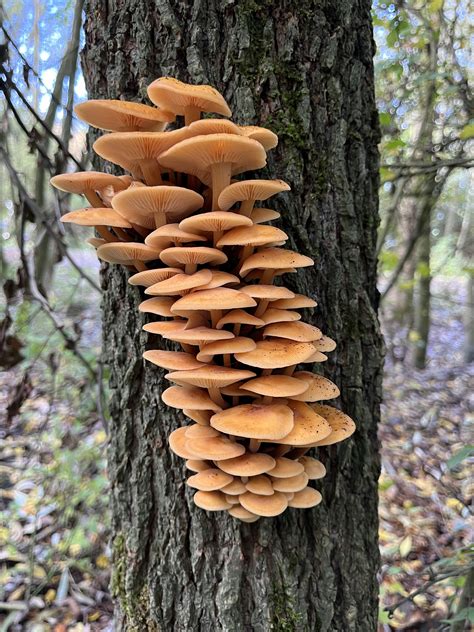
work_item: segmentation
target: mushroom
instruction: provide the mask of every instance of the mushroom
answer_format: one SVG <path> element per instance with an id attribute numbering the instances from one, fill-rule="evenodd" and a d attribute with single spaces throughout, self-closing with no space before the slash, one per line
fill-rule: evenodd
<path id="1" fill-rule="evenodd" d="M 275 322 L 266 326 L 263 332 L 263 337 L 271 336 L 281 338 L 302 342 L 313 342 L 321 338 L 322 332 L 316 327 L 305 323 L 292 321 L 294 322 Z"/>
<path id="2" fill-rule="evenodd" d="M 215 326 L 217 329 L 221 329 L 228 324 L 234 324 L 234 336 L 239 336 L 241 325 L 247 325 L 259 327 L 265 324 L 261 319 L 257 318 L 253 315 L 248 313 L 241 309 L 235 309 L 228 312 L 217 322 Z"/>
<path id="3" fill-rule="evenodd" d="M 229 356 L 238 352 L 250 351 L 256 348 L 256 344 L 254 340 L 250 338 L 240 337 L 236 337 L 228 340 L 221 340 L 213 342 L 203 346 L 201 350 L 196 357 L 199 361 L 207 363 L 212 361 L 215 355 L 224 355 L 224 363 L 227 367 L 231 365 L 226 363 L 226 357 L 229 361 Z"/>
<path id="4" fill-rule="evenodd" d="M 303 456 L 298 459 L 298 461 L 304 468 L 304 470 L 310 480 L 314 480 L 322 478 L 326 475 L 326 469 L 324 465 L 318 460 L 308 456 Z"/>
<path id="5" fill-rule="evenodd" d="M 264 147 L 265 151 L 268 151 L 276 147 L 278 143 L 278 137 L 275 133 L 268 129 L 263 127 L 255 126 L 239 126 L 240 132 L 245 136 L 257 141 Z"/>
<path id="6" fill-rule="evenodd" d="M 263 284 L 267 283 L 272 280 L 276 270 L 280 269 L 305 267 L 314 265 L 313 260 L 306 256 L 289 250 L 277 248 L 267 248 L 253 254 L 244 261 L 240 269 L 239 273 L 242 278 L 246 276 L 248 272 L 254 269 L 264 270 L 261 279 Z"/>
<path id="7" fill-rule="evenodd" d="M 203 247 L 179 247 L 167 248 L 160 253 L 160 259 L 167 265 L 173 266 L 178 265 L 184 265 L 186 274 L 190 274 L 196 271 L 198 265 L 210 263 L 221 265 L 227 261 L 227 256 L 219 250 L 213 248 Z"/>
<path id="8" fill-rule="evenodd" d="M 210 421 L 212 427 L 222 432 L 236 436 L 264 441 L 272 440 L 276 441 L 288 435 L 293 428 L 293 412 L 289 407 L 281 404 L 260 405 L 256 404 L 245 404 L 228 408 L 213 415 Z"/>
<path id="9" fill-rule="evenodd" d="M 275 227 L 262 225 L 253 225 L 234 228 L 227 232 L 217 241 L 216 245 L 219 249 L 228 246 L 243 246 L 239 260 L 239 264 L 249 257 L 252 253 L 255 247 L 287 241 L 288 237 L 283 231 Z"/>
<path id="10" fill-rule="evenodd" d="M 195 504 L 199 507 L 205 510 L 210 511 L 218 511 L 226 509 L 230 509 L 232 505 L 226 501 L 225 496 L 219 491 L 197 491 L 193 498 Z"/>
<path id="11" fill-rule="evenodd" d="M 288 340 L 276 338 L 271 338 L 256 342 L 256 349 L 248 352 L 238 353 L 235 356 L 238 361 L 249 366 L 265 369 L 272 369 L 282 368 L 298 364 L 307 360 L 313 352 L 313 348 L 311 343 L 304 343 Z"/>
<path id="12" fill-rule="evenodd" d="M 331 428 L 328 422 L 322 416 L 318 414 L 308 405 L 303 402 L 289 400 L 287 405 L 293 412 L 294 416 L 293 420 L 294 424 L 292 430 L 284 437 L 279 439 L 277 442 L 283 446 L 291 445 L 296 446 L 307 446 L 323 439 L 329 436 L 331 432 Z"/>
<path id="13" fill-rule="evenodd" d="M 230 515 L 244 522 L 249 523 L 256 522 L 260 517 L 252 513 L 247 510 L 239 504 L 232 507 L 227 511 Z"/>
<path id="14" fill-rule="evenodd" d="M 241 385 L 240 388 L 245 391 L 249 391 L 256 394 L 271 398 L 278 397 L 289 398 L 287 397 L 295 398 L 295 396 L 300 395 L 306 391 L 308 387 L 307 382 L 290 376 L 273 374 L 274 375 L 263 376 L 250 380 Z"/>
<path id="15" fill-rule="evenodd" d="M 172 245 L 178 245 L 191 242 L 205 242 L 206 238 L 202 236 L 187 232 L 180 229 L 178 223 L 172 223 L 163 225 L 156 229 L 145 238 L 145 243 L 157 249 L 161 249 L 162 250 Z"/>
<path id="16" fill-rule="evenodd" d="M 198 459 L 188 459 L 185 463 L 187 469 L 188 469 L 195 472 L 201 472 L 211 468 L 207 461 L 202 460 Z"/>
<path id="17" fill-rule="evenodd" d="M 172 122 L 176 116 L 171 112 L 139 103 L 117 100 L 105 100 L 89 100 L 76 105 L 74 110 L 78 118 L 92 126 L 103 130 L 119 132 L 144 131 L 158 132 L 163 130 L 168 122 Z"/>
<path id="18" fill-rule="evenodd" d="M 143 353 L 143 358 L 162 368 L 169 370 L 183 371 L 195 369 L 205 365 L 196 359 L 194 355 L 189 353 L 173 351 L 153 350 L 148 350 Z"/>
<path id="19" fill-rule="evenodd" d="M 352 419 L 347 415 L 341 411 L 331 406 L 322 404 L 313 404 L 311 407 L 313 411 L 322 417 L 328 423 L 331 430 L 329 435 L 317 441 L 315 445 L 320 446 L 331 445 L 349 438 L 355 431 L 356 427 Z"/>
<path id="20" fill-rule="evenodd" d="M 172 432 L 168 437 L 168 441 L 171 449 L 176 455 L 186 459 L 190 459 L 195 458 L 193 454 L 186 446 L 186 427 L 180 427 Z"/>
<path id="21" fill-rule="evenodd" d="M 205 390 L 193 387 L 171 386 L 162 393 L 161 397 L 164 403 L 174 408 L 182 409 L 191 407 L 196 410 L 212 410 L 217 411 L 221 409 L 209 396 Z M 184 457 L 188 459 L 193 457 Z"/>
<path id="22" fill-rule="evenodd" d="M 288 503 L 289 507 L 302 509 L 309 508 L 313 507 L 317 505 L 322 501 L 322 497 L 320 493 L 316 490 L 307 486 L 306 488 L 300 491 L 295 493 L 293 497 Z"/>
<path id="23" fill-rule="evenodd" d="M 256 306 L 256 301 L 244 293 L 234 289 L 222 287 L 208 290 L 197 290 L 187 295 L 176 301 L 172 308 L 173 313 L 180 315 L 182 311 L 197 310 L 201 311 L 204 310 L 210 313 L 213 327 L 216 327 L 218 321 L 222 318 L 223 310 L 239 309 Z"/>
<path id="24" fill-rule="evenodd" d="M 276 516 L 284 512 L 288 505 L 288 501 L 285 495 L 279 491 L 270 496 L 264 496 L 255 494 L 251 492 L 247 492 L 239 496 L 239 500 L 242 506 L 250 512 L 258 516 L 271 517 Z"/>
<path id="25" fill-rule="evenodd" d="M 135 266 L 138 271 L 142 271 L 147 269 L 144 262 L 152 261 L 158 259 L 159 252 L 152 248 L 142 243 L 133 243 L 118 242 L 114 243 L 108 243 L 101 246 L 97 249 L 97 254 L 100 259 L 109 263 Z"/>
<path id="26" fill-rule="evenodd" d="M 190 290 L 199 288 L 208 283 L 212 278 L 211 270 L 203 269 L 199 271 L 191 274 L 184 274 L 181 269 L 178 274 L 158 282 L 150 286 L 145 290 L 145 294 L 152 295 L 179 296 L 185 294 Z"/>
<path id="27" fill-rule="evenodd" d="M 274 494 L 274 490 L 272 486 L 271 480 L 263 474 L 256 476 L 249 478 L 249 479 L 245 486 L 247 491 L 264 496 L 270 496 Z"/>
<path id="28" fill-rule="evenodd" d="M 245 447 L 242 445 L 223 436 L 216 437 L 205 437 L 187 440 L 186 444 L 195 455 L 202 459 L 219 462 L 237 457 L 245 453 Z"/>
<path id="29" fill-rule="evenodd" d="M 229 474 L 236 476 L 240 476 L 245 478 L 265 473 L 271 470 L 275 467 L 276 463 L 275 459 L 271 456 L 267 454 L 246 452 L 246 453 L 238 457 L 225 460 L 219 461 L 218 468 Z"/>
<path id="30" fill-rule="evenodd" d="M 103 207 L 103 202 L 97 193 L 110 186 L 116 191 L 120 191 L 127 188 L 128 184 L 118 177 L 114 175 L 93 171 L 81 172 L 60 174 L 51 178 L 50 182 L 55 188 L 66 192 L 80 195 L 84 195 L 91 205 L 98 208 Z"/>
<path id="31" fill-rule="evenodd" d="M 232 482 L 225 486 L 222 490 L 227 496 L 237 496 L 243 493 L 245 493 L 246 489 L 245 485 L 242 482 L 240 478 L 234 477 Z M 236 458 L 242 458 L 241 456 Z M 223 462 L 220 462 L 221 466 Z"/>
<path id="32" fill-rule="evenodd" d="M 128 280 L 128 284 L 149 287 L 159 282 L 182 272 L 182 270 L 178 268 L 156 268 L 139 272 L 131 276 Z"/>
<path id="33" fill-rule="evenodd" d="M 302 472 L 293 476 L 282 478 L 284 477 L 279 477 L 271 478 L 271 483 L 275 491 L 286 492 L 296 492 L 300 491 L 306 487 L 308 483 L 309 478 L 305 472 Z"/>
<path id="34" fill-rule="evenodd" d="M 215 468 L 210 468 L 189 477 L 186 482 L 189 486 L 202 491 L 211 491 L 220 490 L 233 481 L 233 477 Z"/>
<path id="35" fill-rule="evenodd" d="M 114 210 L 109 208 L 93 208 L 77 210 L 67 213 L 61 217 L 61 222 L 66 223 L 71 223 L 84 226 L 92 226 L 106 242 L 114 242 L 118 240 L 110 232 L 107 227 L 118 228 L 132 228 L 131 224 Z M 128 235 L 122 231 L 121 233 L 116 233 L 118 237 L 122 236 L 129 240 Z"/>
<path id="36" fill-rule="evenodd" d="M 281 180 L 245 180 L 230 184 L 222 190 L 219 196 L 218 205 L 223 210 L 229 210 L 236 202 L 241 202 L 239 213 L 246 216 L 250 216 L 254 207 L 255 201 L 261 201 L 266 200 L 272 196 L 283 191 L 290 191 L 289 185 Z"/>
<path id="37" fill-rule="evenodd" d="M 248 227 L 253 226 L 251 219 L 238 214 L 224 211 L 215 211 L 196 215 L 183 219 L 179 226 L 184 230 L 190 230 L 197 233 L 212 233 L 214 246 L 222 236 L 223 232 L 240 227 Z"/>
<path id="38" fill-rule="evenodd" d="M 274 468 L 267 473 L 273 478 L 277 479 L 278 478 L 288 479 L 288 478 L 297 476 L 305 471 L 304 465 L 298 461 L 293 460 L 285 457 L 278 457 L 275 459 L 276 463 Z"/>
<path id="39" fill-rule="evenodd" d="M 148 299 L 140 303 L 139 307 L 139 311 L 143 313 L 149 313 L 165 317 L 172 317 L 174 316 L 170 309 L 174 301 L 174 299 L 170 297 L 153 297 L 155 298 Z"/>
<path id="40" fill-rule="evenodd" d="M 339 388 L 332 382 L 328 379 L 322 376 L 306 371 L 300 371 L 293 374 L 294 378 L 306 382 L 307 388 L 304 392 L 293 397 L 293 399 L 306 402 L 316 402 L 316 401 L 332 399 L 338 397 L 340 394 Z"/>
<path id="41" fill-rule="evenodd" d="M 292 309 L 312 308 L 317 306 L 317 303 L 311 298 L 301 294 L 296 294 L 291 298 L 284 298 L 276 300 L 273 304 L 272 307 L 280 309 L 287 309 L 294 310 Z"/>
<path id="42" fill-rule="evenodd" d="M 280 213 L 272 209 L 263 208 L 259 207 L 260 208 L 254 208 L 250 214 L 250 218 L 254 224 L 260 224 L 273 221 L 280 217 Z"/>
<path id="43" fill-rule="evenodd" d="M 206 410 L 195 410 L 188 408 L 183 408 L 183 414 L 199 424 L 206 426 L 209 426 L 210 417 L 213 415 L 212 411 Z"/>

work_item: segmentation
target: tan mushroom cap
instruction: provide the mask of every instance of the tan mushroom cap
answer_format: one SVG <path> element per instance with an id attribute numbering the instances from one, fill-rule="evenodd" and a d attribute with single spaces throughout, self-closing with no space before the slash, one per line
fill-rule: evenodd
<path id="1" fill-rule="evenodd" d="M 246 259 L 242 265 L 240 271 L 240 276 L 243 277 L 247 275 L 250 270 L 257 269 L 270 269 L 275 270 L 285 268 L 294 268 L 305 267 L 314 265 L 314 261 L 310 258 L 304 255 L 289 250 L 278 248 L 268 248 L 257 252 Z"/>
<path id="2" fill-rule="evenodd" d="M 200 287 L 206 284 L 212 279 L 212 275 L 211 271 L 207 269 L 204 269 L 192 274 L 184 274 L 181 269 L 178 274 L 172 276 L 164 279 L 150 286 L 145 290 L 145 294 L 152 295 L 162 295 L 171 296 L 180 295 L 189 290 Z"/>
<path id="3" fill-rule="evenodd" d="M 257 347 L 254 339 L 243 337 L 236 337 L 231 339 L 216 341 L 203 346 L 201 350 L 196 357 L 200 362 L 209 362 L 216 355 L 233 354 L 239 352 L 250 351 Z"/>
<path id="4" fill-rule="evenodd" d="M 200 346 L 212 341 L 233 338 L 234 336 L 231 332 L 223 330 L 216 330 L 202 326 L 189 329 L 173 330 L 164 331 L 161 335 L 165 338 L 177 342 Z M 153 328 L 154 323 L 150 323 L 149 325 L 145 325 L 143 328 L 151 333 L 156 333 Z"/>
<path id="5" fill-rule="evenodd" d="M 187 440 L 186 445 L 196 456 L 202 459 L 210 460 L 220 462 L 220 461 L 237 457 L 245 453 L 245 446 L 222 436 L 216 437 L 206 437 Z"/>
<path id="6" fill-rule="evenodd" d="M 261 318 L 264 322 L 264 324 L 269 325 L 275 323 L 283 323 L 296 321 L 301 319 L 301 314 L 298 312 L 290 310 L 286 310 L 269 307 L 261 316 Z"/>
<path id="7" fill-rule="evenodd" d="M 202 472 L 207 470 L 211 468 L 207 461 L 202 460 L 198 459 L 188 459 L 185 464 L 187 469 L 188 469 L 195 472 Z"/>
<path id="8" fill-rule="evenodd" d="M 236 359 L 243 364 L 264 369 L 272 369 L 283 368 L 303 362 L 313 353 L 312 343 L 302 343 L 289 340 L 275 338 L 258 341 L 255 350 L 249 352 L 239 353 L 235 355 Z"/>
<path id="9" fill-rule="evenodd" d="M 168 185 L 133 187 L 114 196 L 112 203 L 113 208 L 130 221 L 150 229 L 155 229 L 157 225 L 156 218 L 161 218 L 161 223 L 179 221 L 201 208 L 204 202 L 203 197 L 194 191 L 186 188 Z"/>
<path id="10" fill-rule="evenodd" d="M 183 297 L 175 302 L 172 311 L 178 313 L 183 310 L 205 310 L 209 311 L 216 310 L 226 310 L 253 307 L 257 304 L 253 299 L 241 291 L 222 287 L 209 290 L 197 290 Z"/>
<path id="11" fill-rule="evenodd" d="M 242 384 L 240 388 L 245 391 L 249 391 L 263 396 L 276 397 L 294 397 L 304 392 L 307 388 L 307 383 L 292 376 L 274 374 L 272 375 L 258 377 Z"/>
<path id="12" fill-rule="evenodd" d="M 239 135 L 243 135 L 239 126 L 236 124 L 228 120 L 216 118 L 207 118 L 205 119 L 197 120 L 193 122 L 185 128 L 187 139 L 196 136 L 222 133 Z"/>
<path id="13" fill-rule="evenodd" d="M 110 174 L 94 171 L 81 172 L 58 174 L 50 179 L 50 183 L 56 188 L 69 193 L 82 194 L 88 190 L 95 191 L 100 191 L 109 186 L 112 186 L 114 190 L 120 191 L 127 188 L 128 184 L 116 176 Z"/>
<path id="14" fill-rule="evenodd" d="M 149 333 L 160 335 L 165 335 L 172 334 L 185 330 L 187 323 L 183 320 L 178 321 L 156 321 L 148 323 L 143 326 L 143 330 Z"/>
<path id="15" fill-rule="evenodd" d="M 233 481 L 233 477 L 215 468 L 210 468 L 212 469 L 207 469 L 189 477 L 186 482 L 189 486 L 202 491 L 213 491 L 221 489 Z"/>
<path id="16" fill-rule="evenodd" d="M 179 264 L 194 264 L 198 265 L 209 264 L 221 265 L 227 261 L 227 256 L 221 251 L 217 249 L 209 247 L 174 247 L 163 250 L 160 255 L 160 259 L 167 265 L 173 266 Z"/>
<path id="17" fill-rule="evenodd" d="M 262 474 L 249 479 L 245 486 L 247 491 L 264 496 L 270 496 L 274 494 L 274 490 L 272 486 L 271 480 L 266 476 Z"/>
<path id="18" fill-rule="evenodd" d="M 289 238 L 286 233 L 278 228 L 272 226 L 253 224 L 255 225 L 238 227 L 228 231 L 217 242 L 217 247 L 234 246 L 260 246 L 277 242 L 285 241 Z"/>
<path id="19" fill-rule="evenodd" d="M 221 436 L 219 432 L 209 426 L 202 425 L 197 423 L 186 427 L 185 435 L 187 439 L 195 438 L 212 437 L 216 437 Z"/>
<path id="20" fill-rule="evenodd" d="M 171 386 L 162 393 L 161 397 L 164 403 L 171 407 L 180 409 L 191 408 L 197 410 L 212 410 L 217 411 L 222 409 L 210 398 L 207 391 L 193 387 Z M 184 457 L 187 458 L 194 458 L 192 457 Z"/>
<path id="21" fill-rule="evenodd" d="M 232 505 L 235 506 L 240 505 L 240 503 L 237 496 L 235 495 L 225 494 L 225 492 L 223 492 L 227 501 L 228 502 Z"/>
<path id="22" fill-rule="evenodd" d="M 178 268 L 157 268 L 140 272 L 139 272 L 131 276 L 128 280 L 128 284 L 134 285 L 148 287 L 163 280 L 167 279 L 177 274 L 182 273 L 182 269 Z"/>
<path id="23" fill-rule="evenodd" d="M 294 412 L 294 425 L 289 434 L 279 440 L 278 443 L 285 445 L 304 446 L 326 438 L 331 432 L 331 427 L 327 421 L 304 402 L 289 400 L 286 405 Z"/>
<path id="24" fill-rule="evenodd" d="M 240 284 L 240 279 L 236 276 L 227 272 L 222 271 L 218 270 L 211 270 L 212 277 L 210 281 L 198 289 L 203 290 L 218 288 L 227 285 L 235 285 Z"/>
<path id="25" fill-rule="evenodd" d="M 171 112 L 153 107 L 144 104 L 126 101 L 105 99 L 103 100 L 88 100 L 75 106 L 74 110 L 79 119 L 96 128 L 108 131 L 122 132 L 139 131 L 162 131 L 167 122 L 172 122 L 176 116 Z"/>
<path id="26" fill-rule="evenodd" d="M 88 208 L 69 212 L 62 216 L 60 221 L 66 223 L 71 223 L 86 226 L 105 226 L 127 228 L 131 228 L 131 224 L 114 210 L 109 208 Z"/>
<path id="27" fill-rule="evenodd" d="M 268 454 L 247 452 L 241 456 L 223 461 L 220 461 L 218 467 L 224 471 L 235 476 L 249 477 L 265 473 L 275 467 L 275 459 Z"/>
<path id="28" fill-rule="evenodd" d="M 114 242 L 102 245 L 97 250 L 98 257 L 104 261 L 111 263 L 128 265 L 136 261 L 152 261 L 158 259 L 160 252 L 142 243 L 128 242 Z"/>
<path id="29" fill-rule="evenodd" d="M 168 437 L 168 441 L 171 449 L 176 455 L 186 459 L 190 459 L 195 458 L 193 454 L 186 446 L 186 427 L 180 427 L 172 432 Z"/>
<path id="30" fill-rule="evenodd" d="M 313 507 L 317 505 L 322 501 L 322 497 L 320 493 L 316 490 L 307 486 L 306 488 L 300 491 L 295 493 L 293 498 L 288 503 L 289 507 L 302 509 L 309 508 Z"/>
<path id="31" fill-rule="evenodd" d="M 156 229 L 145 238 L 145 243 L 158 249 L 165 249 L 173 244 L 177 244 L 193 242 L 202 242 L 207 240 L 202 235 L 198 235 L 181 230 L 178 223 L 168 223 L 170 224 L 165 224 Z"/>
<path id="32" fill-rule="evenodd" d="M 197 360 L 194 355 L 185 352 L 156 350 L 148 350 L 143 353 L 143 358 L 164 369 L 181 371 L 192 370 L 203 366 L 203 363 Z"/>
<path id="33" fill-rule="evenodd" d="M 274 468 L 267 473 L 274 478 L 287 478 L 297 476 L 305 471 L 303 466 L 300 462 L 284 457 L 276 457 L 276 464 Z"/>
<path id="34" fill-rule="evenodd" d="M 239 504 L 232 507 L 227 511 L 231 516 L 240 520 L 247 523 L 256 522 L 260 517 L 250 512 L 243 507 Z"/>
<path id="35" fill-rule="evenodd" d="M 155 297 L 144 301 L 139 304 L 139 311 L 143 313 L 150 313 L 165 317 L 173 317 L 173 314 L 170 309 L 173 305 L 174 299 L 170 297 Z"/>
<path id="36" fill-rule="evenodd" d="M 201 425 L 209 426 L 210 417 L 212 416 L 213 412 L 209 410 L 196 410 L 184 408 L 182 412 L 186 416 Z"/>
<path id="37" fill-rule="evenodd" d="M 203 136 L 198 136 L 181 141 L 160 155 L 160 163 L 165 166 L 174 170 L 194 175 L 207 184 L 211 182 L 210 172 L 213 165 L 220 164 L 230 164 L 230 173 L 234 175 L 249 170 L 260 169 L 266 165 L 266 155 L 262 146 L 257 142 L 246 137 L 232 134 L 211 134 Z"/>
<path id="38" fill-rule="evenodd" d="M 219 197 L 219 207 L 223 210 L 229 210 L 235 203 L 247 200 L 265 200 L 278 193 L 290 190 L 290 186 L 282 180 L 258 180 L 246 180 L 233 183 L 227 186 L 221 193 Z"/>
<path id="39" fill-rule="evenodd" d="M 336 345 L 335 341 L 328 337 L 324 335 L 318 340 L 314 342 L 314 347 L 316 351 L 323 352 L 330 352 L 336 349 Z"/>
<path id="40" fill-rule="evenodd" d="M 263 440 L 277 440 L 288 435 L 293 427 L 293 414 L 291 409 L 282 404 L 269 404 L 265 405 L 251 404 L 243 404 L 222 411 L 212 416 L 210 422 L 211 426 L 222 432 L 241 437 Z"/>
<path id="41" fill-rule="evenodd" d="M 227 502 L 224 495 L 219 491 L 199 491 L 195 493 L 193 499 L 195 504 L 202 509 L 209 511 L 220 511 L 225 509 L 229 509 L 233 506 Z"/>
<path id="42" fill-rule="evenodd" d="M 108 243 L 106 239 L 93 237 L 87 239 L 86 242 L 87 243 L 92 246 L 96 249 L 100 246 L 106 243 Z"/>
<path id="43" fill-rule="evenodd" d="M 317 446 L 330 445 L 342 441 L 350 437 L 356 431 L 356 426 L 353 420 L 347 415 L 341 411 L 331 406 L 322 404 L 312 404 L 311 407 L 317 414 L 324 418 L 331 428 L 331 433 L 317 442 Z"/>
<path id="44" fill-rule="evenodd" d="M 280 299 L 274 303 L 273 302 L 273 307 L 280 309 L 295 309 L 312 308 L 317 306 L 317 302 L 312 299 L 311 298 L 301 294 L 297 294 L 292 298 L 286 298 Z"/>
<path id="45" fill-rule="evenodd" d="M 244 379 L 254 376 L 255 374 L 250 371 L 237 369 L 229 367 L 224 367 L 217 365 L 205 365 L 196 369 L 184 371 L 177 371 L 169 373 L 165 376 L 167 379 L 181 385 L 190 385 L 204 388 L 219 387 L 224 387 Z"/>
<path id="46" fill-rule="evenodd" d="M 272 221 L 278 219 L 281 215 L 280 213 L 272 209 L 262 208 L 254 208 L 250 214 L 250 218 L 254 224 L 260 224 Z"/>
<path id="47" fill-rule="evenodd" d="M 280 322 L 267 325 L 264 330 L 263 335 L 265 337 L 270 336 L 304 342 L 312 342 L 318 340 L 323 335 L 319 328 L 309 324 L 301 322 Z"/>
<path id="48" fill-rule="evenodd" d="M 274 148 L 278 145 L 278 137 L 275 133 L 268 129 L 263 127 L 255 126 L 239 126 L 242 134 L 259 142 L 263 146 L 266 151 L 268 151 Z"/>
<path id="49" fill-rule="evenodd" d="M 242 506 L 250 512 L 263 517 L 272 517 L 283 513 L 288 506 L 288 502 L 286 496 L 280 492 L 276 492 L 270 496 L 263 496 L 255 494 L 251 492 L 247 492 L 239 496 L 239 500 Z"/>
<path id="50" fill-rule="evenodd" d="M 299 401 L 314 402 L 331 399 L 338 397 L 340 394 L 339 388 L 330 380 L 322 376 L 306 371 L 301 371 L 294 373 L 294 377 L 307 383 L 308 387 L 303 393 L 292 398 Z"/>
<path id="51" fill-rule="evenodd" d="M 285 478 L 281 478 L 277 477 L 272 480 L 272 486 L 275 491 L 285 492 L 292 492 L 292 493 L 300 491 L 306 487 L 308 483 L 309 479 L 308 475 L 304 471 L 298 474 L 290 477 Z"/>
<path id="52" fill-rule="evenodd" d="M 241 287 L 240 291 L 245 293 L 253 298 L 264 299 L 268 300 L 272 302 L 282 298 L 290 298 L 294 293 L 286 287 L 262 284 L 252 284 Z"/>
<path id="53" fill-rule="evenodd" d="M 180 228 L 187 231 L 191 231 L 197 233 L 210 233 L 224 231 L 243 226 L 252 226 L 252 220 L 248 217 L 234 213 L 223 211 L 214 211 L 191 216 L 181 221 Z"/>
<path id="54" fill-rule="evenodd" d="M 248 313 L 241 309 L 235 309 L 230 311 L 226 314 L 217 322 L 216 327 L 218 329 L 222 329 L 225 325 L 230 324 L 237 324 L 250 325 L 259 327 L 265 325 L 264 321 Z"/>
<path id="55" fill-rule="evenodd" d="M 299 463 L 304 467 L 304 470 L 308 476 L 309 480 L 314 480 L 323 478 L 326 474 L 326 469 L 324 465 L 318 460 L 311 457 L 305 455 L 298 459 Z"/>
<path id="56" fill-rule="evenodd" d="M 224 487 L 222 491 L 227 495 L 234 496 L 239 495 L 246 492 L 246 488 L 242 481 L 238 478 L 233 478 L 233 481 Z M 222 465 L 223 462 L 220 462 L 219 466 Z M 236 458 L 242 458 L 241 456 Z"/>
<path id="57" fill-rule="evenodd" d="M 227 117 L 232 115 L 231 111 L 222 95 L 214 88 L 208 85 L 190 85 L 170 77 L 163 77 L 156 80 L 149 85 L 147 91 L 149 97 L 152 102 L 166 110 L 170 110 L 176 114 L 181 115 L 186 115 L 187 110 L 192 109 L 201 112 L 208 112 L 220 114 Z"/>

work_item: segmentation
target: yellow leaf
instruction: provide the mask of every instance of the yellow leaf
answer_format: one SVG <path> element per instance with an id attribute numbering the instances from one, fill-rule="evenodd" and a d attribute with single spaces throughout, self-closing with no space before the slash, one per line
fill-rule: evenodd
<path id="1" fill-rule="evenodd" d="M 98 568 L 102 568 L 103 569 L 108 568 L 109 565 L 109 561 L 108 557 L 104 554 L 102 554 L 97 557 L 95 561 Z"/>
<path id="2" fill-rule="evenodd" d="M 435 12 L 439 11 L 442 9 L 444 2 L 444 0 L 431 0 L 429 7 L 430 11 Z"/>
<path id="3" fill-rule="evenodd" d="M 100 430 L 96 432 L 94 438 L 94 442 L 97 444 L 101 444 L 105 442 L 107 438 L 106 432 L 104 430 Z"/>
<path id="4" fill-rule="evenodd" d="M 45 595 L 44 598 L 47 603 L 52 603 L 54 600 L 56 596 L 56 591 L 52 588 L 48 590 Z"/>
<path id="5" fill-rule="evenodd" d="M 100 617 L 101 616 L 99 611 L 96 611 L 88 615 L 88 621 L 92 622 L 97 621 Z"/>
<path id="6" fill-rule="evenodd" d="M 471 138 L 474 137 L 474 123 L 470 123 L 466 125 L 465 125 L 461 131 L 459 135 L 459 139 L 466 140 Z"/>
<path id="7" fill-rule="evenodd" d="M 77 556 L 81 551 L 81 545 L 76 543 L 69 546 L 69 550 L 72 556 Z"/>
<path id="8" fill-rule="evenodd" d="M 458 499 L 454 498 L 448 498 L 446 501 L 446 506 L 452 509 L 461 510 L 463 509 L 463 505 Z"/>
<path id="9" fill-rule="evenodd" d="M 411 536 L 406 536 L 401 542 L 399 546 L 399 550 L 401 557 L 407 557 L 410 552 L 411 552 L 412 546 L 412 540 Z"/>

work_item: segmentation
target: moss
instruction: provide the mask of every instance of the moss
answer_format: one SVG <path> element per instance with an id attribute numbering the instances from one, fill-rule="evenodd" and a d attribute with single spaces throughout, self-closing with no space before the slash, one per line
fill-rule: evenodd
<path id="1" fill-rule="evenodd" d="M 294 599 L 290 596 L 286 587 L 283 585 L 274 585 L 273 591 L 271 597 L 270 603 L 273 614 L 270 629 L 274 632 L 302 632 L 307 630 L 307 626 L 303 626 L 303 615 L 297 611 Z"/>

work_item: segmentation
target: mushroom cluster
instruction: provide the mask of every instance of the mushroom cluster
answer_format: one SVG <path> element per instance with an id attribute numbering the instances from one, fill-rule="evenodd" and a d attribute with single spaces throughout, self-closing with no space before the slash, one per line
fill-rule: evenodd
<path id="1" fill-rule="evenodd" d="M 201 113 L 232 116 L 225 100 L 213 87 L 188 85 L 171 78 L 159 78 L 148 87 L 148 95 L 156 107 L 122 101 L 92 100 L 76 106 L 77 115 L 89 124 L 111 132 L 98 139 L 93 146 L 97 154 L 131 174 L 118 176 L 95 172 L 57 175 L 51 183 L 61 190 L 85 195 L 91 207 L 64 215 L 62 221 L 95 227 L 99 236 L 89 240 L 101 260 L 135 270 L 128 283 L 145 288 L 139 310 L 156 318 L 144 326 L 145 331 L 176 343 L 177 350 L 146 350 L 143 358 L 167 371 L 165 378 L 173 384 L 161 394 L 166 405 L 181 410 L 189 422 L 173 431 L 168 439 L 172 452 L 185 459 L 195 504 L 208 511 L 222 510 L 247 523 L 280 514 L 288 508 L 310 508 L 321 502 L 321 494 L 308 483 L 325 475 L 324 464 L 306 454 L 310 448 L 333 444 L 349 437 L 355 430 L 354 422 L 343 412 L 323 402 L 340 396 L 338 387 L 328 379 L 310 371 L 298 369 L 298 365 L 324 362 L 336 344 L 316 327 L 301 321 L 300 310 L 317 306 L 312 298 L 293 292 L 279 283 L 281 275 L 313 264 L 311 258 L 283 247 L 288 235 L 269 223 L 280 216 L 276 211 L 255 205 L 291 188 L 281 180 L 235 179 L 239 174 L 260 169 L 266 165 L 266 152 L 277 145 L 277 136 L 266 128 L 238 125 L 223 118 L 201 118 Z M 178 117 L 184 116 L 184 126 L 167 131 L 165 127 Z"/>

